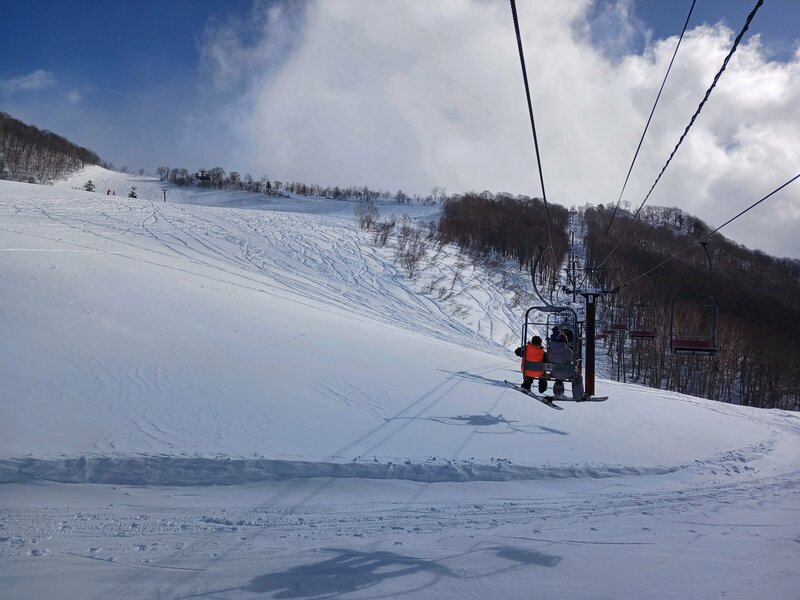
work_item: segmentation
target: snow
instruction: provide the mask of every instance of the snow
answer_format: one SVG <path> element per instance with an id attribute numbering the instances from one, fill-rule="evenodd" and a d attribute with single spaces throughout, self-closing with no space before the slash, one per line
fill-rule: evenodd
<path id="1" fill-rule="evenodd" d="M 598 380 L 597 394 L 611 396 L 607 403 L 566 403 L 556 412 L 502 385 L 520 377 L 513 350 L 519 310 L 496 284 L 500 275 L 472 265 L 456 267 L 457 251 L 448 247 L 412 282 L 392 260 L 392 248 L 376 248 L 353 220 L 354 203 L 302 197 L 280 198 L 170 186 L 164 203 L 160 181 L 91 167 L 52 187 L 0 181 L 0 586 L 13 598 L 199 597 L 368 598 L 402 595 L 424 598 L 550 597 L 565 598 L 793 598 L 800 587 L 800 418 L 794 413 L 750 409 L 612 381 Z M 408 214 L 419 223 L 435 217 L 435 206 L 381 204 L 382 216 Z M 444 282 L 451 294 L 436 294 L 434 281 Z M 98 186 L 94 194 L 81 189 L 88 178 Z M 139 199 L 125 197 L 135 184 Z"/>

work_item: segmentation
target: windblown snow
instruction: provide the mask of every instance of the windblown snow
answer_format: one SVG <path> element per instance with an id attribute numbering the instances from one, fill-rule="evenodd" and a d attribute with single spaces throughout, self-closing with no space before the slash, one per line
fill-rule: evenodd
<path id="1" fill-rule="evenodd" d="M 597 393 L 611 397 L 606 403 L 565 403 L 565 411 L 552 410 L 502 384 L 520 378 L 514 349 L 522 309 L 498 284 L 499 274 L 463 261 L 454 248 L 431 249 L 413 280 L 394 261 L 391 246 L 379 249 L 355 221 L 352 202 L 169 187 L 164 202 L 161 182 L 91 167 L 52 187 L 0 181 L 0 584 L 10 598 L 231 597 L 322 598 L 418 597 L 423 598 L 555 597 L 560 598 L 793 598 L 800 587 L 800 418 L 794 413 L 749 409 L 601 379 Z M 405 214 L 421 226 L 436 217 L 436 207 L 388 203 L 379 206 L 382 218 Z M 94 194 L 79 189 L 88 178 L 98 187 Z M 126 197 L 131 184 L 139 197 Z"/>

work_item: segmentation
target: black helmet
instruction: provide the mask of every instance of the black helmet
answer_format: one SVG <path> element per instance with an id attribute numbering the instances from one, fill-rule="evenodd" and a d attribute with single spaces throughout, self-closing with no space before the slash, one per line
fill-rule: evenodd
<path id="1" fill-rule="evenodd" d="M 531 344 L 537 345 L 541 345 L 542 343 L 542 339 L 538 335 L 531 337 Z"/>

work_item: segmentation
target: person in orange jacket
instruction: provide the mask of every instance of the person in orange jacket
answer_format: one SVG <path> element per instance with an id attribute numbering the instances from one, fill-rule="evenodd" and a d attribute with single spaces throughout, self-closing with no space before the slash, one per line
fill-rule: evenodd
<path id="1" fill-rule="evenodd" d="M 523 382 L 520 386 L 525 390 L 530 391 L 534 379 L 538 377 L 538 388 L 541 394 L 547 389 L 547 380 L 542 378 L 544 371 L 532 368 L 526 366 L 526 363 L 540 363 L 545 361 L 545 351 L 542 345 L 542 339 L 538 336 L 533 336 L 528 344 L 523 347 L 518 347 L 514 353 L 522 358 L 521 364 L 521 368 L 523 376 Z"/>

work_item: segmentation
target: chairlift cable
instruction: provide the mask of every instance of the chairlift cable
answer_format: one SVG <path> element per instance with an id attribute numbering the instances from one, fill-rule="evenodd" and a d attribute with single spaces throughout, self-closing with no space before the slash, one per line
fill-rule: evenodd
<path id="1" fill-rule="evenodd" d="M 723 228 L 745 214 L 795 181 L 800 178 L 800 172 L 768 194 L 749 206 L 727 221 L 699 239 L 694 241 L 683 249 L 673 254 L 654 267 L 632 278 L 620 286 L 620 289 L 629 285 L 635 281 L 650 274 L 689 250 L 696 244 L 701 244 Z"/>
<path id="2" fill-rule="evenodd" d="M 517 13 L 515 0 L 510 0 L 513 20 L 524 84 L 528 110 L 531 126 L 540 181 L 545 212 L 545 216 L 548 235 L 548 240 L 551 252 L 553 247 L 550 226 L 549 213 L 544 180 L 537 134 L 532 106 L 530 90 L 525 63 L 524 53 L 519 24 Z"/>
<path id="3" fill-rule="evenodd" d="M 664 88 L 685 33 L 695 5 L 697 0 L 693 0 L 681 33 L 659 90 L 643 131 L 622 187 L 617 201 L 615 207 L 601 241 L 601 247 L 611 228 L 620 205 L 622 198 L 648 129 Z"/>
<path id="4" fill-rule="evenodd" d="M 743 27 L 735 39 L 731 49 L 725 58 L 721 67 L 715 76 L 710 87 L 709 87 L 685 129 L 653 184 L 634 214 L 632 221 L 636 220 L 671 161 L 687 135 L 716 85 L 721 76 L 726 69 L 729 61 L 737 49 L 740 42 L 744 35 L 748 30 L 751 23 L 757 11 L 763 4 L 764 0 L 757 0 L 756 4 L 749 14 Z M 623 240 L 621 237 L 620 239 L 611 251 L 602 262 L 597 265 L 598 268 L 607 262 L 620 246 Z"/>

